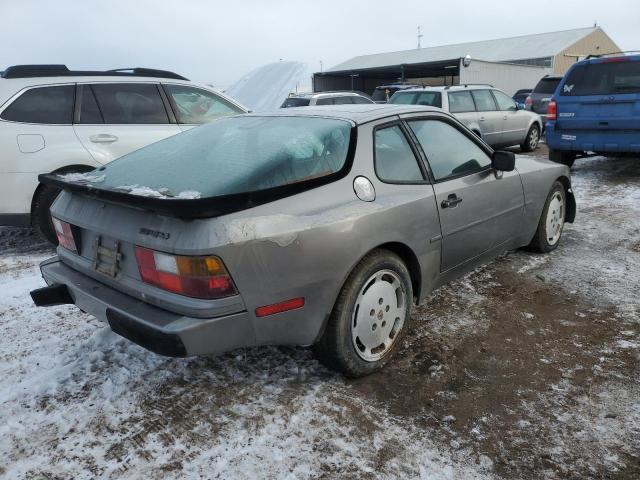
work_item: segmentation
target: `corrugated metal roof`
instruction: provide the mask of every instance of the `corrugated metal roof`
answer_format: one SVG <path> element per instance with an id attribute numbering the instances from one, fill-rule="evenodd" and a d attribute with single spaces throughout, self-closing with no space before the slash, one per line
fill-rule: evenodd
<path id="1" fill-rule="evenodd" d="M 358 56 L 337 65 L 327 71 L 334 71 L 355 70 L 405 64 L 423 63 L 455 59 L 469 55 L 473 58 L 489 61 L 498 62 L 555 56 L 563 50 L 594 31 L 593 27 L 584 28 L 515 37 L 424 48 L 392 52 Z"/>

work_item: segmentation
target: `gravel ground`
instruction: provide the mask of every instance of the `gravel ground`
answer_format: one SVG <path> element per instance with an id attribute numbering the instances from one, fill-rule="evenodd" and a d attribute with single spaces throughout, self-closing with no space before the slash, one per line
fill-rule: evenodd
<path id="1" fill-rule="evenodd" d="M 572 173 L 579 209 L 575 225 L 568 225 L 560 247 L 548 256 L 515 251 L 440 290 L 415 310 L 407 339 L 393 362 L 383 371 L 363 379 L 349 381 L 323 368 L 305 348 L 261 348 L 241 350 L 216 358 L 170 359 L 156 356 L 110 332 L 103 324 L 72 307 L 34 308 L 27 292 L 43 284 L 36 265 L 53 253 L 26 229 L 0 228 L 0 450 L 0 477 L 13 478 L 397 478 L 447 479 L 452 478 L 639 478 L 640 474 L 640 160 L 595 158 L 579 160 Z"/>

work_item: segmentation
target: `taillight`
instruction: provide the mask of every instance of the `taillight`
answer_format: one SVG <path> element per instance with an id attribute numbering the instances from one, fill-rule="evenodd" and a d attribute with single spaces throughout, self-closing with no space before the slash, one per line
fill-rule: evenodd
<path id="1" fill-rule="evenodd" d="M 530 109 L 531 108 L 533 104 L 533 100 L 532 100 L 531 96 L 527 96 L 527 97 L 525 100 L 525 107 L 526 109 Z"/>
<path id="2" fill-rule="evenodd" d="M 60 245 L 65 248 L 75 253 L 78 253 L 71 226 L 69 223 L 60 220 L 54 217 L 52 217 L 54 228 Z"/>
<path id="3" fill-rule="evenodd" d="M 547 120 L 556 120 L 557 116 L 557 104 L 555 100 L 551 100 L 548 104 L 547 109 Z"/>
<path id="4" fill-rule="evenodd" d="M 236 294 L 236 289 L 222 261 L 217 256 L 178 256 L 156 251 L 138 246 L 135 246 L 135 253 L 141 278 L 144 282 L 174 293 L 197 298 L 213 299 L 225 297 Z"/>

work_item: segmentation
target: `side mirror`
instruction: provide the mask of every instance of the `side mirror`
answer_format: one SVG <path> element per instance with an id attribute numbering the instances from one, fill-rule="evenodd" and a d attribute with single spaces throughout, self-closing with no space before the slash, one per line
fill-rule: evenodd
<path id="1" fill-rule="evenodd" d="M 493 169 L 500 171 L 509 172 L 515 170 L 515 155 L 513 152 L 503 151 L 495 151 L 492 156 L 492 165 Z"/>

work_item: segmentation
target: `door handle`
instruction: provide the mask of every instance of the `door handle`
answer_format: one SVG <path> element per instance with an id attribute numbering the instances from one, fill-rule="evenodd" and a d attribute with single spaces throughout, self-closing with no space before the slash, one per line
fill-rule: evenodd
<path id="1" fill-rule="evenodd" d="M 503 117 L 504 120 L 507 120 L 508 116 L 505 114 Z"/>
<path id="2" fill-rule="evenodd" d="M 480 116 L 479 121 L 483 122 L 487 119 L 485 117 L 481 117 Z"/>
<path id="3" fill-rule="evenodd" d="M 90 141 L 94 143 L 110 143 L 114 142 L 118 140 L 118 137 L 114 135 L 108 134 L 97 134 L 89 137 Z"/>
<path id="4" fill-rule="evenodd" d="M 456 194 L 450 194 L 447 198 L 441 202 L 441 206 L 443 209 L 446 208 L 453 208 L 457 206 L 458 204 L 462 202 L 462 198 L 457 196 Z"/>

